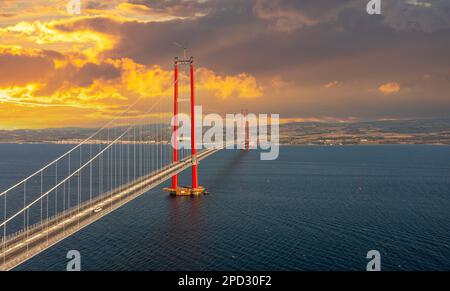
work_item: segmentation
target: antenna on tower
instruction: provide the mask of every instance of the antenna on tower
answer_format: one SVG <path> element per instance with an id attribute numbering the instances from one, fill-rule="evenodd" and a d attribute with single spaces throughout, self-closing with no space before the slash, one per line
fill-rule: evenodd
<path id="1" fill-rule="evenodd" d="M 180 45 L 179 43 L 175 42 L 173 42 L 174 45 L 182 49 L 183 49 L 183 56 L 186 61 L 187 58 L 187 46 L 185 45 Z"/>

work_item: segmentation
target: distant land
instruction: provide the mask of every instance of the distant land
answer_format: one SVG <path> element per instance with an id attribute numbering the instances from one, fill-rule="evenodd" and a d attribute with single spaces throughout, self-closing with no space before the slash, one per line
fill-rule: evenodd
<path id="1" fill-rule="evenodd" d="M 423 119 L 419 120 L 392 120 L 346 123 L 320 123 L 316 122 L 308 123 L 293 123 L 285 124 L 280 127 L 280 141 L 282 144 L 317 145 L 342 145 L 367 144 L 450 144 L 450 119 Z"/>
<path id="2" fill-rule="evenodd" d="M 450 145 L 450 119 L 419 119 L 415 120 L 393 120 L 341 123 L 317 122 L 301 122 L 282 124 L 280 127 L 280 143 L 287 145 L 344 145 L 367 144 L 433 144 Z M 0 130 L 0 143 L 77 143 L 93 134 L 98 129 L 78 128 L 62 128 L 58 129 L 26 130 Z M 162 126 L 159 132 L 163 131 L 166 136 L 170 136 L 170 129 Z M 156 139 L 151 132 L 149 129 L 148 140 Z"/>

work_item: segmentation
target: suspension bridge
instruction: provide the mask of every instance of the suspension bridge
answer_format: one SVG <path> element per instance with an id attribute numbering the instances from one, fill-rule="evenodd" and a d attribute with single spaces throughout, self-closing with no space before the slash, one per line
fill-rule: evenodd
<path id="1" fill-rule="evenodd" d="M 96 221 L 132 200 L 171 179 L 171 186 L 163 189 L 175 196 L 196 195 L 208 194 L 205 188 L 198 184 L 198 163 L 227 146 L 222 142 L 208 148 L 197 151 L 194 108 L 195 102 L 194 58 L 175 58 L 174 67 L 174 97 L 144 100 L 144 104 L 137 101 L 130 105 L 109 122 L 53 161 L 11 187 L 0 193 L 0 227 L 1 231 L 0 271 L 10 270 Z M 184 111 L 189 112 L 191 120 L 190 133 L 191 149 L 179 148 L 179 127 L 177 116 Z M 178 174 L 190 168 L 192 172 L 192 186 L 179 186 Z M 248 122 L 247 124 L 245 146 L 248 150 Z M 171 126 L 172 108 L 174 121 Z M 143 114 L 137 109 L 146 109 Z M 182 98 L 183 91 L 188 98 Z M 170 143 L 172 134 L 175 138 Z M 188 85 L 182 86 L 183 81 Z"/>

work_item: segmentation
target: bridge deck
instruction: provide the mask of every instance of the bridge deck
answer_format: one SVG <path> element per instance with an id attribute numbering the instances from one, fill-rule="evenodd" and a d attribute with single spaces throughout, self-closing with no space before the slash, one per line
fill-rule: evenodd
<path id="1" fill-rule="evenodd" d="M 5 244 L 2 240 L 0 247 L 1 249 L 0 256 L 0 270 L 9 270 L 15 267 L 38 254 L 85 227 L 89 225 L 141 195 L 169 179 L 174 175 L 179 173 L 192 166 L 191 156 L 179 162 L 172 164 L 155 173 L 153 173 L 127 185 L 122 186 L 91 201 L 88 201 L 81 205 L 67 211 L 63 214 L 52 218 L 45 222 L 34 226 L 25 231 L 7 239 Z M 198 162 L 221 149 L 209 149 L 203 151 L 197 155 Z"/>

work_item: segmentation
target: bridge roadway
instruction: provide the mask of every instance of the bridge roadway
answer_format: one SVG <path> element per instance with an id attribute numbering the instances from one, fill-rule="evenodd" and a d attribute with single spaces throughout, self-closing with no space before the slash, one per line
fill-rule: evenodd
<path id="1" fill-rule="evenodd" d="M 181 161 L 170 165 L 156 172 L 150 174 L 130 183 L 117 188 L 79 206 L 72 208 L 61 215 L 53 217 L 42 223 L 30 227 L 25 231 L 14 235 L 6 239 L 6 245 L 2 240 L 0 243 L 0 271 L 10 270 L 80 230 L 96 221 L 153 188 L 159 185 L 169 179 L 174 175 L 179 173 L 191 167 L 193 162 L 191 157 L 187 157 Z M 207 149 L 197 154 L 197 160 L 199 161 L 219 151 L 221 148 Z"/>

